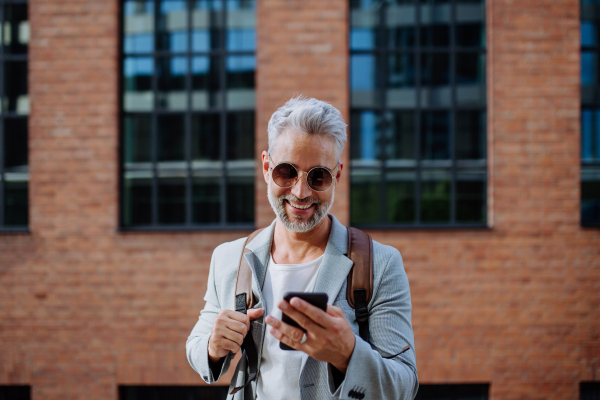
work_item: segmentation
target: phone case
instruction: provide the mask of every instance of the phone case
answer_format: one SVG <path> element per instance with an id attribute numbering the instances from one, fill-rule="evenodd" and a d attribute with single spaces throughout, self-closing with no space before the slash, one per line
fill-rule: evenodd
<path id="1" fill-rule="evenodd" d="M 325 293 L 301 292 L 289 292 L 284 295 L 284 299 L 288 302 L 294 297 L 298 297 L 319 308 L 325 312 L 327 308 L 328 295 Z M 282 318 L 282 322 L 301 329 L 306 331 L 302 328 L 293 320 L 284 313 L 283 312 Z M 281 342 L 280 343 L 280 348 L 283 350 L 296 350 Z"/>

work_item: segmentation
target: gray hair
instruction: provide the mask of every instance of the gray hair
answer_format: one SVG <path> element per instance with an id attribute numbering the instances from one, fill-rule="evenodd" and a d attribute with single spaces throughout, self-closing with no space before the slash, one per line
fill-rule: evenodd
<path id="1" fill-rule="evenodd" d="M 313 134 L 328 137 L 334 140 L 336 151 L 337 161 L 341 163 L 341 155 L 347 138 L 346 129 L 346 124 L 339 110 L 334 107 L 329 103 L 300 95 L 291 99 L 284 105 L 274 112 L 268 124 L 268 146 L 270 152 L 275 150 L 277 138 L 286 129 L 291 128 L 303 134 Z"/>

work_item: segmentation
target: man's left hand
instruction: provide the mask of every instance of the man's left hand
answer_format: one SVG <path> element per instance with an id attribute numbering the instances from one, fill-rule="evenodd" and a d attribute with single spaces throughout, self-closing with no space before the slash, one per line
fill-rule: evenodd
<path id="1" fill-rule="evenodd" d="M 301 342 L 304 332 L 300 329 L 291 326 L 271 316 L 266 317 L 267 324 L 271 325 L 270 333 L 283 343 L 297 350 L 303 351 L 316 360 L 330 363 L 341 372 L 345 373 L 355 346 L 355 337 L 351 327 L 342 310 L 338 307 L 328 305 L 326 312 L 294 296 L 289 303 L 283 300 L 277 305 L 282 311 L 306 330 L 307 339 L 302 345 Z"/>

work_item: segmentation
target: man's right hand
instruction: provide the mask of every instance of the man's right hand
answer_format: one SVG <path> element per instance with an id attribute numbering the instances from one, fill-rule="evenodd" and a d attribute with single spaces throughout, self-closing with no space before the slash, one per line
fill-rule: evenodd
<path id="1" fill-rule="evenodd" d="M 250 321 L 260 317 L 264 313 L 263 309 L 251 309 L 247 310 L 247 315 L 236 311 L 224 309 L 220 311 L 214 321 L 208 346 L 208 355 L 211 362 L 216 363 L 222 358 L 226 356 L 230 351 L 235 354 L 239 351 L 245 337 L 248 332 L 250 325 Z"/>

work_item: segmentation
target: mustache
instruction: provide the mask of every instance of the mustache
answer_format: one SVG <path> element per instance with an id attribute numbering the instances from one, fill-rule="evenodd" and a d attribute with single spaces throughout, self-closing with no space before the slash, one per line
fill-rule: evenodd
<path id="1" fill-rule="evenodd" d="M 286 194 L 281 196 L 278 199 L 281 204 L 282 204 L 284 200 L 299 202 L 303 202 L 312 203 L 319 205 L 323 202 L 317 198 L 309 197 L 301 199 L 296 196 L 292 194 Z"/>

